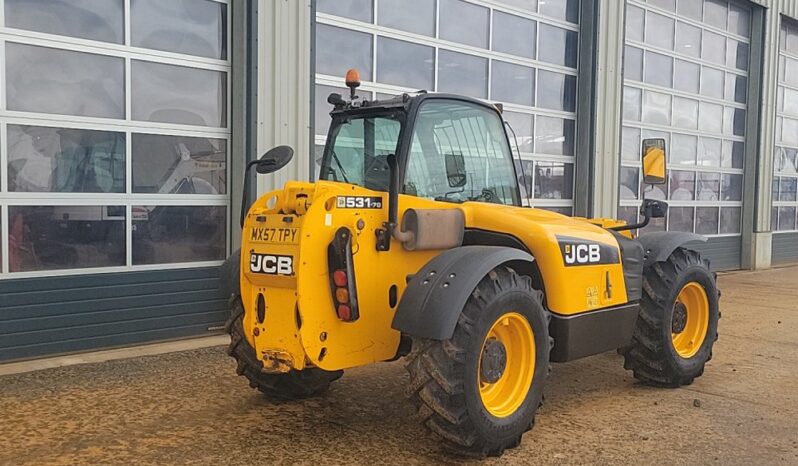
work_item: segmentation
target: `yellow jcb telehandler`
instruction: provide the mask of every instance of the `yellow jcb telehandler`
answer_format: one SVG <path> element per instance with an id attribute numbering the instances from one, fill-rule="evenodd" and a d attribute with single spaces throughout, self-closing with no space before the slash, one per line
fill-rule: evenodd
<path id="1" fill-rule="evenodd" d="M 230 355 L 237 360 L 237 372 L 269 398 L 285 400 L 322 394 L 348 368 L 403 358 L 410 376 L 407 391 L 425 426 L 449 448 L 466 455 L 496 455 L 519 444 L 522 434 L 532 428 L 551 362 L 563 362 L 618 349 L 635 378 L 653 386 L 678 387 L 701 375 L 717 338 L 719 293 L 707 260 L 688 246 L 707 239 L 691 233 L 661 232 L 633 235 L 653 218 L 665 216 L 667 204 L 658 200 L 643 200 L 639 225 L 608 219 L 575 218 L 522 205 L 515 164 L 499 106 L 462 96 L 419 92 L 376 102 L 356 98 L 357 72 L 347 74 L 350 97 L 332 93 L 327 100 L 334 108 L 317 182 L 289 182 L 242 209 L 242 247 L 223 265 L 223 284 L 231 295 Z M 665 140 L 642 140 L 641 153 L 645 184 L 666 183 Z M 278 171 L 292 158 L 293 150 L 281 145 L 247 166 L 262 174 Z"/>

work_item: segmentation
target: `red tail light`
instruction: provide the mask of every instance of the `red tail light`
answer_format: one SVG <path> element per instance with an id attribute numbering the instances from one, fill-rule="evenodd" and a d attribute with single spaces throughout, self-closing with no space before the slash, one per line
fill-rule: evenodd
<path id="1" fill-rule="evenodd" d="M 333 271 L 333 281 L 336 287 L 343 287 L 347 286 L 347 281 L 348 283 L 346 271 L 341 269 Z"/>
<path id="2" fill-rule="evenodd" d="M 351 239 L 351 231 L 345 227 L 341 227 L 336 232 L 333 240 L 328 247 L 328 266 L 330 273 L 330 285 L 334 307 L 337 317 L 344 322 L 352 322 L 358 320 L 359 313 L 354 272 Z"/>
<path id="3" fill-rule="evenodd" d="M 344 321 L 352 321 L 352 311 L 349 306 L 344 304 L 340 304 L 337 309 L 338 318 Z"/>

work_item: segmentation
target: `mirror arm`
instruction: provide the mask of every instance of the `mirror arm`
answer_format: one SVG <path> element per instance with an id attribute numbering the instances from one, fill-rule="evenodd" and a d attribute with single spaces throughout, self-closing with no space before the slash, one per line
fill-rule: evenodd
<path id="1" fill-rule="evenodd" d="M 245 170 L 241 203 L 240 220 L 240 225 L 242 229 L 245 222 L 246 214 L 250 206 L 249 198 L 250 180 L 250 172 L 252 167 L 256 165 L 260 161 L 256 160 L 247 163 Z"/>
<path id="2" fill-rule="evenodd" d="M 630 224 L 619 226 L 609 228 L 609 230 L 618 231 L 624 231 L 641 229 L 646 227 L 649 223 L 651 219 L 650 210 L 646 208 L 646 196 L 645 198 L 646 190 L 643 186 L 642 193 L 642 198 L 641 209 L 640 209 L 644 216 L 643 221 L 635 224 Z"/>

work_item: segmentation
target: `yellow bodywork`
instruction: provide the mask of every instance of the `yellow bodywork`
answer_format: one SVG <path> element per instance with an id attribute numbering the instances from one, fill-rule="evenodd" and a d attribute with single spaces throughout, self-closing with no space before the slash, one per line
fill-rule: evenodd
<path id="1" fill-rule="evenodd" d="M 314 183 L 288 182 L 283 189 L 263 195 L 250 209 L 244 225 L 241 252 L 241 295 L 245 310 L 243 325 L 246 337 L 264 363 L 266 370 L 277 372 L 313 366 L 332 371 L 394 358 L 399 345 L 400 333 L 390 327 L 397 306 L 391 307 L 389 291 L 395 284 L 399 301 L 406 287 L 406 279 L 442 251 L 407 251 L 394 239 L 388 252 L 377 252 L 375 232 L 387 219 L 388 194 L 338 182 L 321 181 Z M 617 223 L 602 219 L 586 221 L 543 210 L 474 202 L 456 204 L 400 195 L 398 207 L 399 220 L 406 209 L 462 209 L 466 228 L 486 230 L 512 235 L 524 243 L 536 259 L 544 282 L 547 307 L 551 312 L 567 316 L 626 303 L 626 296 L 622 265 L 618 263 L 566 267 L 556 235 L 596 242 L 618 250 L 618 243 L 611 233 L 602 228 Z M 337 318 L 331 293 L 327 249 L 337 229 L 347 226 L 353 233 L 353 253 L 360 317 L 356 322 L 343 322 Z M 293 257 L 293 274 L 288 277 L 250 272 L 250 257 L 254 253 Z M 381 196 L 383 209 L 337 208 L 337 196 Z M 259 293 L 265 297 L 265 317 L 262 324 L 258 322 L 256 310 Z"/>

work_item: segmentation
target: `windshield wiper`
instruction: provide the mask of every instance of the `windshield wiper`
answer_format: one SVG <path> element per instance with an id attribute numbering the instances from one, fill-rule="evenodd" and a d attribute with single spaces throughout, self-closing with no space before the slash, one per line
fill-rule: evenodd
<path id="1" fill-rule="evenodd" d="M 331 154 L 333 159 L 337 164 L 340 169 L 344 182 L 349 183 L 345 170 L 337 155 L 334 150 L 335 149 L 330 149 Z"/>

